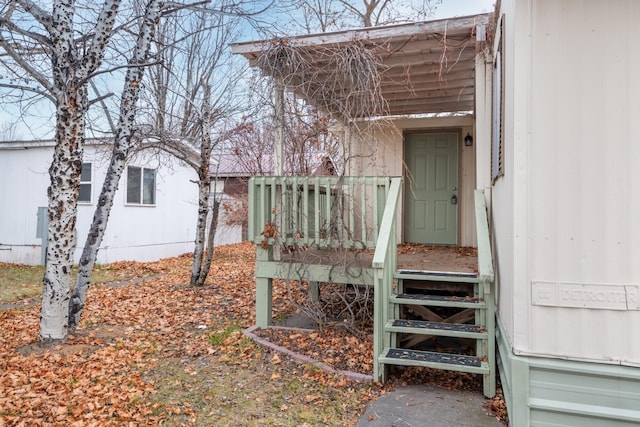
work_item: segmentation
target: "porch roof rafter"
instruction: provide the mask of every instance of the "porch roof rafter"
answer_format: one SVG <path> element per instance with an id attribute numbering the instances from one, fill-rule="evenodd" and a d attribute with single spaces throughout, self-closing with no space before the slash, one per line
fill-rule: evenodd
<path id="1" fill-rule="evenodd" d="M 492 33 L 486 29 L 493 22 L 491 13 L 471 16 L 311 35 L 305 35 L 276 40 L 264 40 L 231 44 L 232 53 L 244 55 L 252 66 L 260 68 L 265 75 L 276 77 L 271 69 L 261 64 L 260 57 L 263 52 L 275 43 L 284 41 L 288 47 L 295 48 L 305 66 L 303 72 L 290 76 L 287 87 L 312 105 L 332 113 L 348 114 L 353 118 L 363 118 L 362 110 L 352 112 L 339 101 L 350 97 L 348 85 L 337 85 L 329 79 L 335 79 L 335 74 L 331 72 L 332 63 L 326 52 L 330 49 L 338 49 L 357 42 L 373 52 L 379 60 L 379 90 L 385 104 L 384 115 L 392 116 L 431 113 L 454 113 L 474 111 L 475 65 L 477 55 L 487 44 L 486 35 Z M 341 92 L 329 100 L 327 91 Z"/>

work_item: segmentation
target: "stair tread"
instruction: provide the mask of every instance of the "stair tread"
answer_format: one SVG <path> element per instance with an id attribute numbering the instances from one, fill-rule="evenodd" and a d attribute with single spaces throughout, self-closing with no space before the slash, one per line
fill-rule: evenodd
<path id="1" fill-rule="evenodd" d="M 438 322 L 418 320 L 400 319 L 395 319 L 389 322 L 389 326 L 416 328 L 445 330 L 450 331 L 471 332 L 482 333 L 486 332 L 486 327 L 482 325 L 456 323 Z"/>
<path id="2" fill-rule="evenodd" d="M 476 273 L 446 272 L 433 271 L 419 270 L 399 269 L 395 271 L 394 277 L 397 279 L 406 279 L 428 281 L 443 281 L 448 282 L 471 283 L 478 283 L 480 280 Z"/>
<path id="3" fill-rule="evenodd" d="M 436 276 L 459 277 L 478 277 L 478 273 L 464 272 L 455 272 L 437 271 L 427 270 L 405 269 L 398 269 L 396 274 L 405 275 L 403 274 L 412 275 L 421 275 Z"/>
<path id="4" fill-rule="evenodd" d="M 442 353 L 410 349 L 390 348 L 384 352 L 384 357 L 400 361 L 406 361 L 443 364 L 460 366 L 479 367 L 483 367 L 483 362 L 479 357 L 457 354 Z"/>
<path id="5" fill-rule="evenodd" d="M 395 295 L 395 299 L 410 300 L 419 302 L 423 301 L 428 302 L 428 301 L 441 302 L 466 303 L 473 304 L 482 304 L 485 302 L 480 298 L 471 297 L 449 296 L 440 295 L 420 294 L 399 294 Z"/>

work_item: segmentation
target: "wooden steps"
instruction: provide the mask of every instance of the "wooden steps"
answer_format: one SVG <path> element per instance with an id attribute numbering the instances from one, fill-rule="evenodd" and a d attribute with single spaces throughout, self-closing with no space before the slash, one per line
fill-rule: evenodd
<path id="1" fill-rule="evenodd" d="M 372 271 L 374 291 L 374 380 L 384 382 L 388 376 L 389 366 L 394 365 L 414 366 L 482 374 L 484 395 L 489 398 L 494 397 L 496 392 L 495 301 L 494 276 L 491 243 L 484 191 L 480 189 L 474 192 L 475 218 L 477 237 L 477 273 L 458 272 L 452 271 L 446 272 L 398 268 L 394 231 L 396 227 L 395 216 L 397 205 L 386 205 L 372 263 Z"/>
<path id="2" fill-rule="evenodd" d="M 495 360 L 489 349 L 495 345 L 494 326 L 490 320 L 495 313 L 493 304 L 492 283 L 485 283 L 476 274 L 458 273 L 443 273 L 413 270 L 397 270 L 393 276 L 395 285 L 388 290 L 386 320 L 383 324 L 384 337 L 384 349 L 378 356 L 377 360 L 382 370 L 391 365 L 422 367 L 484 375 L 485 395 L 491 398 L 495 393 Z M 476 346 L 469 348 L 469 343 L 474 341 Z M 475 350 L 475 355 L 465 354 Z M 447 345 L 437 344 L 443 340 Z M 455 348 L 464 344 L 465 348 Z"/>

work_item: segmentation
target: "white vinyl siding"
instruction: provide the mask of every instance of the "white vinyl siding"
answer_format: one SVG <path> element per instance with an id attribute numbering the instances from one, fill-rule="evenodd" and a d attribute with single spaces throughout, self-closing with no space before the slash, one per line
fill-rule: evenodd
<path id="1" fill-rule="evenodd" d="M 640 145 L 635 140 L 635 124 L 640 122 L 640 110 L 634 94 L 640 93 L 640 58 L 633 42 L 640 39 L 640 28 L 632 18 L 640 15 L 640 2 L 617 1 L 597 2 L 560 0 L 525 2 L 503 2 L 501 10 L 507 14 L 502 53 L 505 162 L 505 174 L 495 182 L 491 195 L 496 261 L 498 274 L 499 316 L 514 354 L 551 357 L 640 367 L 640 311 L 636 305 L 636 290 L 640 285 L 640 191 Z M 628 306 L 624 309 L 610 309 L 606 305 L 620 300 L 624 287 Z M 597 51 L 607 52 L 606 61 L 592 53 Z"/>

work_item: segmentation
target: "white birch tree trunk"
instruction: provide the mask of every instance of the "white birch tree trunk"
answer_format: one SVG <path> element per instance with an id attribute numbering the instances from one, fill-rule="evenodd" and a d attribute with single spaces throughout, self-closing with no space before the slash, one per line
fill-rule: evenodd
<path id="1" fill-rule="evenodd" d="M 71 0 L 60 0 L 53 3 L 51 16 L 47 15 L 30 2 L 24 0 L 23 6 L 32 10 L 36 19 L 45 26 L 50 35 L 52 83 L 49 87 L 56 101 L 56 142 L 52 163 L 49 170 L 50 184 L 48 191 L 48 242 L 41 308 L 40 331 L 40 340 L 46 342 L 66 339 L 68 329 L 68 305 L 75 241 L 75 231 L 85 129 L 85 118 L 88 107 L 88 94 L 87 89 L 90 75 L 100 66 L 104 50 L 114 24 L 120 0 L 106 0 L 95 24 L 95 30 L 86 49 L 78 49 L 74 36 L 75 1 Z M 25 68 L 29 70 L 29 64 L 25 63 Z"/>
<path id="2" fill-rule="evenodd" d="M 79 180 L 81 169 L 87 96 L 85 91 L 79 89 L 69 95 L 57 108 L 57 121 L 56 144 L 53 160 L 49 170 L 50 184 L 48 191 L 48 245 L 46 255 L 40 326 L 40 340 L 45 341 L 66 339 L 67 333 L 67 309 L 75 244 L 75 228 L 79 187 Z"/>
<path id="3" fill-rule="evenodd" d="M 112 155 L 84 247 L 80 261 L 75 285 L 72 296 L 68 305 L 69 327 L 72 331 L 77 327 L 86 299 L 88 289 L 90 285 L 91 274 L 97 258 L 99 248 L 103 239 L 116 192 L 132 145 L 131 141 L 134 133 L 134 118 L 146 62 L 148 61 L 151 44 L 162 10 L 163 2 L 156 0 L 150 0 L 147 4 L 138 35 L 133 57 L 129 63 L 125 79 Z"/>
<path id="4" fill-rule="evenodd" d="M 198 286 L 203 286 L 209 272 L 215 250 L 215 236 L 217 229 L 220 203 L 220 199 L 216 196 L 213 201 L 213 205 L 211 211 L 211 216 L 207 240 L 205 259 L 202 265 L 199 278 L 196 284 Z"/>
<path id="5" fill-rule="evenodd" d="M 209 173 L 211 152 L 211 136 L 210 132 L 211 122 L 210 95 L 210 86 L 205 86 L 202 117 L 202 126 L 200 156 L 200 163 L 198 171 L 198 184 L 199 190 L 198 209 L 198 213 L 196 229 L 196 237 L 193 258 L 192 270 L 190 284 L 196 286 L 202 286 L 209 271 L 203 272 L 202 264 L 204 255 L 207 224 L 207 218 L 209 211 L 209 202 L 211 177 Z"/>

